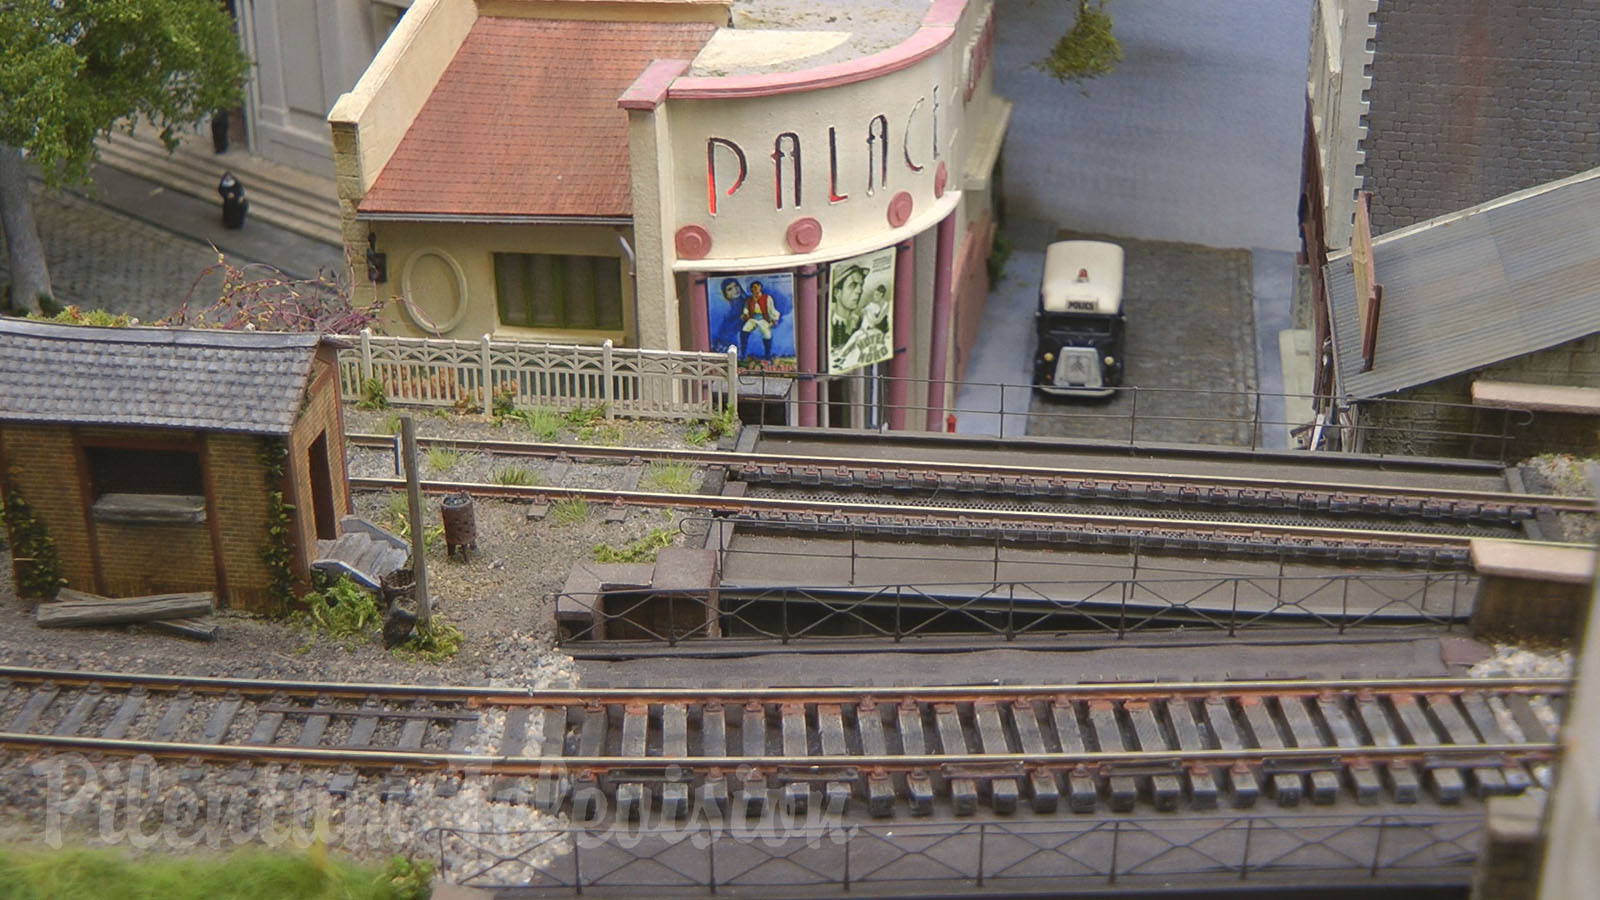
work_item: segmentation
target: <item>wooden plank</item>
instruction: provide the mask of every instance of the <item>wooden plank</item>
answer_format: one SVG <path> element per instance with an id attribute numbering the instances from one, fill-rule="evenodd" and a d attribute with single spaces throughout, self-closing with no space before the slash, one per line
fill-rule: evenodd
<path id="1" fill-rule="evenodd" d="M 686 758 L 688 754 L 688 715 L 686 703 L 665 703 L 661 710 L 662 753 L 665 758 L 673 759 Z M 668 821 L 675 821 L 684 818 L 688 814 L 689 784 L 685 782 L 663 783 L 661 790 L 661 804 L 663 817 Z"/>
<path id="2" fill-rule="evenodd" d="M 201 742 L 207 744 L 218 744 L 223 742 L 230 727 L 242 704 L 242 698 L 236 693 L 230 692 L 218 701 L 202 731 Z"/>
<path id="3" fill-rule="evenodd" d="M 374 714 L 355 718 L 343 747 L 349 749 L 364 749 L 370 746 L 380 719 Z M 358 775 L 353 771 L 342 769 L 329 778 L 328 791 L 339 796 L 348 796 L 353 792 Z M 363 710 L 377 710 L 381 704 L 376 696 L 368 696 L 363 702 Z"/>
<path id="4" fill-rule="evenodd" d="M 1452 744 L 1470 746 L 1480 743 L 1478 736 L 1454 702 L 1454 698 L 1448 695 L 1427 694 L 1424 699 L 1435 718 L 1448 734 Z M 1512 793 L 1499 767 L 1483 766 L 1470 769 L 1469 774 L 1480 799 L 1493 795 L 1500 795 Z"/>
<path id="5" fill-rule="evenodd" d="M 1325 742 L 1313 722 L 1302 698 L 1290 696 L 1282 699 L 1279 705 L 1285 721 L 1289 727 L 1295 746 L 1304 748 L 1325 746 Z M 1338 798 L 1340 780 L 1336 771 L 1316 771 L 1310 773 L 1311 795 L 1314 804 L 1331 804 Z"/>
<path id="6" fill-rule="evenodd" d="M 1012 720 L 1020 742 L 1022 753 L 1043 755 L 1047 752 L 1037 714 L 1031 702 L 1017 699 L 1012 705 Z M 1045 814 L 1054 813 L 1059 805 L 1059 786 L 1053 773 L 1040 767 L 1032 772 L 1029 781 L 1032 808 L 1036 813 Z"/>
<path id="7" fill-rule="evenodd" d="M 259 714 L 248 739 L 249 744 L 259 746 L 268 746 L 272 745 L 285 717 L 283 712 L 272 710 L 263 710 Z M 271 697 L 272 705 L 282 705 L 288 703 L 288 697 L 282 694 Z"/>
<path id="8" fill-rule="evenodd" d="M 1075 708 L 1072 701 L 1064 697 L 1058 697 L 1046 713 L 1052 721 L 1063 753 L 1080 754 L 1085 752 Z M 1094 812 L 1098 795 L 1097 782 L 1086 768 L 1080 766 L 1067 774 L 1069 807 L 1073 812 L 1082 813 Z"/>
<path id="9" fill-rule="evenodd" d="M 1172 750 L 1148 701 L 1129 701 L 1123 705 L 1134 728 L 1141 750 L 1146 752 Z M 1170 811 L 1176 809 L 1182 793 L 1181 785 L 1176 775 L 1153 775 L 1149 782 L 1153 804 L 1159 811 Z"/>
<path id="10" fill-rule="evenodd" d="M 741 724 L 741 746 L 745 757 L 763 757 L 767 755 L 766 740 L 766 714 L 764 704 L 751 700 L 743 709 Z M 740 803 L 748 817 L 759 817 L 765 808 L 767 796 L 767 782 L 765 776 L 752 774 L 741 787 L 736 803 Z"/>
<path id="11" fill-rule="evenodd" d="M 1461 699 L 1462 705 L 1472 724 L 1485 743 L 1512 743 L 1513 741 L 1501 728 L 1493 712 L 1483 696 L 1476 694 L 1466 694 Z M 1527 771 L 1520 765 L 1502 767 L 1501 772 L 1510 793 L 1520 793 L 1528 789 L 1532 784 L 1532 779 Z"/>
<path id="12" fill-rule="evenodd" d="M 1117 720 L 1113 702 L 1105 700 L 1091 700 L 1088 704 L 1090 725 L 1100 750 L 1106 752 L 1117 752 L 1125 750 L 1120 724 Z M 1107 779 L 1107 795 L 1110 808 L 1116 812 L 1127 812 L 1133 809 L 1137 800 L 1137 782 L 1132 776 L 1114 775 Z"/>
<path id="13" fill-rule="evenodd" d="M 152 733 L 152 740 L 165 742 L 173 739 L 193 704 L 194 696 L 185 688 L 170 697 Z"/>
<path id="14" fill-rule="evenodd" d="M 992 754 L 1012 752 L 1001 720 L 999 708 L 995 701 L 981 700 L 974 703 L 974 719 L 982 752 Z M 1010 778 L 996 778 L 990 780 L 990 796 L 991 808 L 998 814 L 1008 815 L 1015 812 L 1020 794 L 1018 780 Z"/>
<path id="15" fill-rule="evenodd" d="M 604 755 L 609 727 L 609 721 L 606 708 L 596 702 L 583 707 L 579 734 L 577 755 L 583 757 L 594 757 Z M 581 821 L 593 820 L 605 806 L 599 787 L 592 777 L 578 777 L 573 783 L 571 796 L 572 816 Z"/>
<path id="16" fill-rule="evenodd" d="M 927 754 L 927 748 L 920 707 L 915 701 L 908 698 L 898 706 L 898 725 L 903 753 L 913 756 Z M 913 815 L 928 815 L 932 813 L 932 787 L 931 780 L 925 771 L 915 771 L 907 775 L 907 797 Z"/>
<path id="17" fill-rule="evenodd" d="M 158 619 L 182 619 L 211 615 L 214 610 L 214 593 L 208 592 L 167 594 L 115 599 L 62 589 L 56 602 L 39 603 L 35 611 L 36 624 L 46 628 L 114 624 L 138 623 Z"/>
<path id="18" fill-rule="evenodd" d="M 1392 748 L 1401 746 L 1401 740 L 1390 725 L 1387 715 L 1379 702 L 1373 697 L 1357 697 L 1353 708 L 1374 746 Z M 1415 770 L 1410 764 L 1383 765 L 1381 770 L 1387 773 L 1391 792 L 1394 800 L 1399 803 L 1416 803 L 1420 796 L 1420 782 Z"/>
<path id="19" fill-rule="evenodd" d="M 1361 746 L 1366 742 L 1358 735 L 1339 698 L 1327 693 L 1317 699 L 1318 710 L 1339 748 L 1353 748 Z M 1349 785 L 1359 805 L 1371 805 L 1378 802 L 1381 790 L 1377 771 L 1365 762 L 1358 761 L 1345 766 Z"/>
<path id="20" fill-rule="evenodd" d="M 1225 698 L 1214 696 L 1206 699 L 1204 707 L 1207 723 L 1223 749 L 1231 751 L 1240 751 L 1244 749 L 1244 744 L 1232 715 L 1232 710 Z M 1260 788 L 1255 772 L 1246 766 L 1236 765 L 1229 771 L 1234 807 L 1245 808 L 1253 806 L 1259 796 Z"/>
<path id="21" fill-rule="evenodd" d="M 728 751 L 725 708 L 720 702 L 704 704 L 700 711 L 701 755 L 711 757 L 726 756 Z M 728 809 L 728 788 L 724 774 L 719 773 L 708 773 L 700 788 L 700 800 L 702 809 L 715 813 L 718 818 L 726 816 Z"/>
<path id="22" fill-rule="evenodd" d="M 882 757 L 889 755 L 881 708 L 874 700 L 866 699 L 856 707 L 857 732 L 860 738 L 863 755 Z M 869 815 L 878 818 L 890 817 L 893 812 L 894 788 L 892 779 L 882 769 L 865 773 L 865 783 Z"/>
<path id="23" fill-rule="evenodd" d="M 1166 708 L 1181 750 L 1212 749 L 1210 743 L 1204 739 L 1188 699 L 1176 696 L 1168 702 Z M 1219 795 L 1220 773 L 1212 767 L 1198 766 L 1186 774 L 1191 805 L 1197 809 L 1212 809 L 1216 807 Z"/>
<path id="24" fill-rule="evenodd" d="M 97 684 L 91 684 L 81 692 L 67 713 L 57 725 L 52 733 L 59 736 L 68 736 L 75 735 L 96 707 L 106 695 L 103 689 Z"/>
<path id="25" fill-rule="evenodd" d="M 935 720 L 943 755 L 965 755 L 969 752 L 965 734 L 955 705 L 951 703 L 938 703 L 934 705 Z M 975 780 L 968 778 L 948 778 L 947 788 L 950 794 L 953 812 L 959 816 L 971 815 L 976 812 L 978 794 Z"/>
<path id="26" fill-rule="evenodd" d="M 820 704 L 816 707 L 817 727 L 823 755 L 838 757 L 849 755 L 845 734 L 842 707 L 838 704 Z M 846 812 L 851 792 L 850 786 L 847 782 L 834 781 L 826 783 L 823 796 L 824 812 L 833 815 L 842 815 Z"/>
<path id="27" fill-rule="evenodd" d="M 620 754 L 625 757 L 645 757 L 646 745 L 648 730 L 648 705 L 630 702 L 624 707 L 621 734 Z M 637 821 L 648 801 L 644 785 L 638 782 L 624 782 L 613 786 L 618 818 L 623 821 Z"/>
<path id="28" fill-rule="evenodd" d="M 141 627 L 153 632 L 205 642 L 213 642 L 219 638 L 221 633 L 221 626 L 208 616 L 169 620 L 151 620 L 140 623 Z"/>
<path id="29" fill-rule="evenodd" d="M 782 755 L 789 757 L 803 757 L 809 755 L 805 706 L 799 703 L 784 703 L 779 706 Z M 792 815 L 804 815 L 807 808 L 811 785 L 801 782 L 784 784 L 782 793 L 785 810 Z"/>
<path id="30" fill-rule="evenodd" d="M 1436 744 L 1441 742 L 1441 737 L 1429 721 L 1416 696 L 1408 694 L 1394 694 L 1391 701 L 1402 726 L 1408 734 L 1409 744 Z M 1442 804 L 1459 804 L 1465 793 L 1465 780 L 1460 771 L 1452 768 L 1434 768 L 1428 770 L 1436 798 Z"/>
<path id="31" fill-rule="evenodd" d="M 1269 709 L 1260 698 L 1253 696 L 1241 696 L 1238 703 L 1256 741 L 1255 746 L 1264 749 L 1283 749 L 1285 744 Z M 1271 776 L 1271 784 L 1274 795 L 1280 806 L 1298 806 L 1303 790 L 1303 779 L 1299 774 L 1279 773 Z"/>
<path id="32" fill-rule="evenodd" d="M 569 711 L 566 706 L 544 706 L 529 714 L 530 736 L 524 743 L 525 755 L 556 759 L 566 754 Z M 552 775 L 534 778 L 532 789 L 535 808 L 550 815 L 558 813 L 569 798 L 572 781 L 567 775 Z"/>
<path id="33" fill-rule="evenodd" d="M 110 721 L 101 732 L 101 737 L 114 740 L 124 738 L 137 718 L 149 691 L 143 685 L 136 685 L 125 694 L 121 703 Z"/>

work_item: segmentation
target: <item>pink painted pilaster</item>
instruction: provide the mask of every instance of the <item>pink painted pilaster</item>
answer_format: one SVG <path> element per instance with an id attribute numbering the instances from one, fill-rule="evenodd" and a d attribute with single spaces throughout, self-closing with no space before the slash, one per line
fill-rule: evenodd
<path id="1" fill-rule="evenodd" d="M 925 429 L 929 431 L 944 431 L 944 407 L 952 311 L 952 291 L 955 215 L 953 211 L 937 225 L 930 345 L 929 378 Z"/>
<path id="2" fill-rule="evenodd" d="M 798 270 L 799 288 L 797 294 L 796 341 L 798 381 L 799 420 L 797 424 L 804 427 L 815 427 L 818 423 L 817 398 L 818 394 L 816 377 L 819 371 L 818 310 L 817 266 L 804 264 Z"/>
<path id="3" fill-rule="evenodd" d="M 895 281 L 892 324 L 895 348 L 888 367 L 889 381 L 887 392 L 888 422 L 891 430 L 905 430 L 911 373 L 911 356 L 908 345 L 913 333 L 913 313 L 915 298 L 915 265 L 914 242 L 908 239 L 896 245 Z"/>
<path id="4" fill-rule="evenodd" d="M 690 274 L 690 312 L 692 349 L 698 351 L 707 351 L 711 349 L 709 345 L 709 329 L 707 299 L 707 278 L 704 273 L 696 272 Z"/>

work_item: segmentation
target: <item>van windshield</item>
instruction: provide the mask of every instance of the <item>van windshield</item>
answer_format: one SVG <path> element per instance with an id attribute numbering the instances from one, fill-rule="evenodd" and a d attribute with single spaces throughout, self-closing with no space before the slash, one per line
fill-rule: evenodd
<path id="1" fill-rule="evenodd" d="M 1116 321 L 1115 316 L 1068 313 L 1045 313 L 1044 324 L 1052 331 L 1070 331 L 1103 335 L 1112 335 Z"/>

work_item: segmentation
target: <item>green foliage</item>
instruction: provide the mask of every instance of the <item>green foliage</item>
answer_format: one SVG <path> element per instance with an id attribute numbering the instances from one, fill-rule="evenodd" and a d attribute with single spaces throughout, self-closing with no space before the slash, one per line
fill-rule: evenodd
<path id="1" fill-rule="evenodd" d="M 712 440 L 709 427 L 704 423 L 693 423 L 686 427 L 684 438 L 685 442 L 692 446 L 704 446 Z"/>
<path id="2" fill-rule="evenodd" d="M 1112 33 L 1112 18 L 1104 10 L 1104 0 L 1094 0 L 1094 6 L 1090 5 L 1091 0 L 1078 0 L 1078 14 L 1075 24 L 1069 32 L 1060 38 L 1049 53 L 1036 65 L 1062 83 L 1071 82 L 1082 88 L 1083 81 L 1109 74 L 1123 58 L 1122 49 Z"/>
<path id="3" fill-rule="evenodd" d="M 260 552 L 268 570 L 268 593 L 282 611 L 295 601 L 294 577 L 292 568 L 293 546 L 291 511 L 293 507 L 285 502 L 281 487 L 286 471 L 288 450 L 284 440 L 275 438 L 261 438 L 259 457 L 266 470 L 266 485 L 268 492 L 268 516 L 265 541 Z"/>
<path id="4" fill-rule="evenodd" d="M 991 285 L 999 283 L 1003 277 L 1005 266 L 1012 253 L 1012 247 L 1010 241 L 1002 232 L 996 231 L 994 235 L 990 253 L 986 261 L 987 274 Z"/>
<path id="5" fill-rule="evenodd" d="M 4 494 L 4 504 L 0 508 L 0 523 L 8 530 L 12 547 L 12 558 L 16 562 L 20 580 L 18 586 L 20 596 L 51 599 L 65 583 L 55 543 L 15 484 L 15 474 L 7 477 Z"/>
<path id="6" fill-rule="evenodd" d="M 554 503 L 551 507 L 550 516 L 556 523 L 566 525 L 579 523 L 587 520 L 589 513 L 587 501 L 581 498 L 571 498 Z"/>
<path id="7" fill-rule="evenodd" d="M 389 404 L 383 383 L 378 377 L 369 377 L 361 382 L 360 389 L 360 397 L 355 405 L 358 409 L 367 410 L 379 410 L 386 409 Z"/>
<path id="8" fill-rule="evenodd" d="M 312 630 L 349 646 L 372 635 L 381 627 L 382 619 L 375 596 L 346 577 L 342 576 L 321 590 L 307 594 L 304 599 L 305 609 L 298 617 L 300 623 Z"/>
<path id="9" fill-rule="evenodd" d="M 411 528 L 408 497 L 402 493 L 391 494 L 386 509 L 388 529 L 409 542 L 411 538 Z M 433 548 L 443 537 L 443 523 L 437 523 L 424 528 L 424 548 Z"/>
<path id="10" fill-rule="evenodd" d="M 135 320 L 125 314 L 115 314 L 102 310 L 84 310 L 75 305 L 70 305 L 50 315 L 30 313 L 27 318 L 64 324 L 85 325 L 105 327 L 127 327 L 135 324 Z"/>
<path id="11" fill-rule="evenodd" d="M 675 537 L 676 531 L 669 527 L 654 529 L 641 538 L 620 549 L 607 544 L 594 545 L 593 555 L 596 562 L 605 563 L 637 563 L 654 561 L 659 551 L 671 545 Z"/>
<path id="12" fill-rule="evenodd" d="M 423 860 L 414 860 L 406 856 L 396 855 L 388 863 L 383 873 L 388 887 L 396 900 L 428 900 L 432 893 L 432 883 L 436 868 L 433 863 Z"/>
<path id="13" fill-rule="evenodd" d="M 605 420 L 609 407 L 605 402 L 591 406 L 580 406 L 569 409 L 563 415 L 565 422 L 575 429 L 590 428 Z"/>
<path id="14" fill-rule="evenodd" d="M 498 419 L 511 415 L 515 409 L 516 389 L 515 385 L 509 382 L 504 382 L 492 392 L 491 411 L 493 416 Z"/>
<path id="15" fill-rule="evenodd" d="M 606 446 L 619 446 L 623 441 L 623 434 L 621 426 L 614 422 L 608 422 L 597 425 L 581 427 L 577 436 L 583 442 Z"/>
<path id="16" fill-rule="evenodd" d="M 641 490 L 674 493 L 689 493 L 692 489 L 694 472 L 693 467 L 685 463 L 664 463 L 658 462 L 651 464 L 640 479 L 639 485 Z"/>
<path id="17" fill-rule="evenodd" d="M 523 422 L 529 431 L 537 441 L 544 443 L 554 442 L 559 435 L 563 424 L 563 418 L 557 413 L 547 408 L 539 407 L 514 409 L 505 416 L 507 418 Z"/>
<path id="18" fill-rule="evenodd" d="M 492 476 L 494 483 L 507 486 L 532 486 L 535 482 L 535 478 L 529 470 L 519 467 L 507 467 L 493 471 Z"/>
<path id="19" fill-rule="evenodd" d="M 446 472 L 456 464 L 460 457 L 459 451 L 453 447 L 436 446 L 429 448 L 426 452 L 427 463 L 430 469 L 436 472 Z"/>
<path id="20" fill-rule="evenodd" d="M 417 625 L 411 637 L 403 644 L 395 648 L 392 653 L 396 658 L 408 661 L 441 662 L 454 657 L 463 643 L 463 633 L 456 627 L 446 622 L 437 614 L 430 618 L 428 626 Z"/>
<path id="21" fill-rule="evenodd" d="M 385 416 L 380 426 L 383 433 L 391 436 L 399 434 L 401 430 L 401 419 L 399 414 L 390 414 Z"/>
<path id="22" fill-rule="evenodd" d="M 250 63 L 239 47 L 229 15 L 216 0 L 4 0 L 0 8 L 0 142 L 24 148 L 50 187 L 85 180 L 96 155 L 94 140 L 124 122 L 145 119 L 155 123 L 169 148 L 176 145 L 176 130 L 239 103 Z"/>

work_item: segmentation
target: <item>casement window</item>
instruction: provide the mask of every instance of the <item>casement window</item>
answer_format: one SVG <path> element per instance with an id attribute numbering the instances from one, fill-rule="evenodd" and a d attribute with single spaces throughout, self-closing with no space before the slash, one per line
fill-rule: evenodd
<path id="1" fill-rule="evenodd" d="M 494 257 L 498 309 L 501 325 L 524 327 L 604 331 L 621 331 L 623 327 L 621 269 L 620 258 L 605 256 L 497 253 Z"/>

